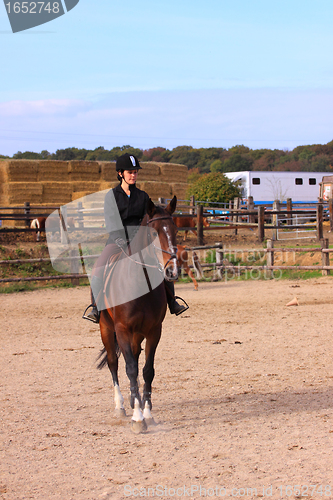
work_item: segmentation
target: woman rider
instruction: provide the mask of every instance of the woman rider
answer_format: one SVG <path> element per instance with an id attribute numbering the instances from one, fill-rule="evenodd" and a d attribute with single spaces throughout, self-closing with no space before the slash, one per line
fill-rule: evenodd
<path id="1" fill-rule="evenodd" d="M 108 211 L 108 205 L 110 208 L 112 195 L 114 196 L 122 223 L 124 227 L 126 235 L 126 240 L 128 240 L 129 226 L 139 226 L 146 212 L 149 197 L 147 193 L 137 188 L 136 183 L 138 172 L 141 168 L 138 159 L 133 155 L 126 153 L 118 158 L 116 164 L 117 177 L 120 184 L 106 194 L 104 209 L 107 229 Z M 119 248 L 123 248 L 127 246 L 127 242 L 124 238 L 124 231 L 113 232 L 110 234 L 105 248 L 95 264 L 95 268 L 103 269 L 109 257 L 115 253 L 119 253 Z M 167 299 L 170 312 L 177 315 L 183 313 L 188 307 L 178 304 L 175 298 L 173 282 L 164 280 L 167 294 Z M 92 303 L 85 311 L 83 318 L 99 324 L 99 312 L 97 308 L 95 299 L 92 294 Z M 103 288 L 103 277 L 97 274 L 93 274 L 92 281 L 94 290 Z M 87 315 L 86 311 L 91 307 L 92 309 Z"/>

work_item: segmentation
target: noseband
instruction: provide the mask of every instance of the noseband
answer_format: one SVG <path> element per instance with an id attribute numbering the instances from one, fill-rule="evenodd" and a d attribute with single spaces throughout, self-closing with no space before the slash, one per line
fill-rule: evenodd
<path id="1" fill-rule="evenodd" d="M 164 266 L 164 270 L 172 259 L 177 259 L 177 250 L 176 248 L 176 252 L 171 252 L 158 247 L 157 248 L 153 241 L 151 243 L 153 244 L 154 248 L 170 255 L 170 257 Z M 147 221 L 147 225 L 158 220 L 165 220 L 167 219 L 172 221 L 173 225 L 175 225 L 172 217 L 170 216 L 160 216 L 162 217 L 158 217 L 150 219 Z"/>

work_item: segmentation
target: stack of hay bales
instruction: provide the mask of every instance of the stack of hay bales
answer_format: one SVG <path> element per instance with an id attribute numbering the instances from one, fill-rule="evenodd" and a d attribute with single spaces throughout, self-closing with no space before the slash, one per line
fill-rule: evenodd
<path id="1" fill-rule="evenodd" d="M 20 206 L 27 202 L 33 205 L 60 206 L 92 193 L 114 187 L 118 184 L 115 168 L 115 162 L 34 160 L 0 160 L 0 205 L 8 207 L 13 206 Z M 145 190 L 155 202 L 159 197 L 169 198 L 176 195 L 178 199 L 185 199 L 187 188 L 187 167 L 183 165 L 151 162 L 142 162 L 137 184 L 139 188 Z"/>

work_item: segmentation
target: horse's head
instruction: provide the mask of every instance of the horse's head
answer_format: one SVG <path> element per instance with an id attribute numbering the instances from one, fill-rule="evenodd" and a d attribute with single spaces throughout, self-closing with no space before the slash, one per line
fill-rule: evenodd
<path id="1" fill-rule="evenodd" d="M 177 200 L 175 195 L 165 209 L 159 206 L 157 206 L 149 199 L 147 210 L 148 220 L 147 224 L 156 231 L 159 237 L 163 262 L 160 262 L 164 269 L 165 278 L 170 281 L 175 281 L 178 277 L 177 256 L 177 241 L 176 243 L 177 228 L 173 222 L 172 215 L 176 208 Z"/>

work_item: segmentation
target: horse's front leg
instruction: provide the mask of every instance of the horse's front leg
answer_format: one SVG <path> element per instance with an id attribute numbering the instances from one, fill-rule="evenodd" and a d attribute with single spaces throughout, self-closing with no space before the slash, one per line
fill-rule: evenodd
<path id="1" fill-rule="evenodd" d="M 126 373 L 130 382 L 130 403 L 133 410 L 133 413 L 131 421 L 131 427 L 134 433 L 138 433 L 143 432 L 148 428 L 144 418 L 141 408 L 142 403 L 139 390 L 138 377 L 138 360 L 141 349 L 141 343 L 143 339 L 143 336 L 133 338 L 131 343 L 127 335 L 123 332 L 119 333 L 117 329 L 117 337 L 122 340 L 120 344 L 121 349 L 124 356 L 126 368 Z"/>
<path id="2" fill-rule="evenodd" d="M 145 355 L 146 353 L 146 361 L 145 365 L 143 369 L 143 377 L 145 382 L 143 392 L 143 400 L 142 405 L 143 411 L 143 415 L 148 425 L 155 423 L 153 418 L 151 414 L 152 404 L 151 400 L 152 388 L 152 382 L 154 378 L 155 373 L 154 366 L 154 362 L 156 350 L 158 344 L 161 337 L 161 326 L 156 329 L 150 333 L 146 340 Z"/>

